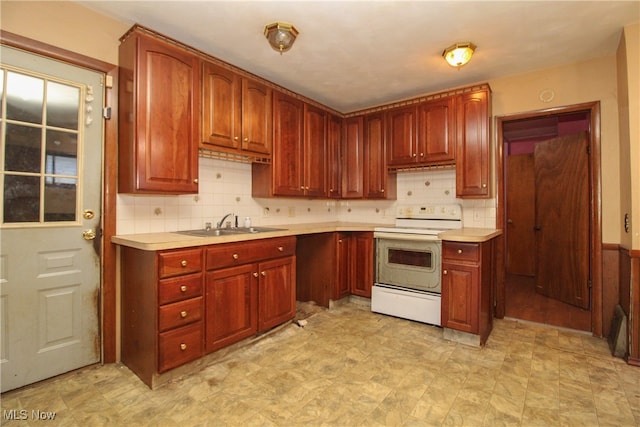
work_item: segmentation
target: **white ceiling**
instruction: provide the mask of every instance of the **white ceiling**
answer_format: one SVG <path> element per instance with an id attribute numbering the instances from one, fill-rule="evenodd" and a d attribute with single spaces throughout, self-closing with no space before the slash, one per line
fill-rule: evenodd
<path id="1" fill-rule="evenodd" d="M 122 1 L 80 0 L 85 6 L 131 24 L 138 23 L 185 43 L 344 113 L 421 94 L 432 93 L 501 77 L 614 54 L 624 25 L 640 21 L 640 1 L 347 1 Z M 290 22 L 301 32 L 292 49 L 282 55 L 271 49 L 263 33 L 265 25 L 276 21 Z M 479 46 L 470 63 L 458 70 L 445 63 L 441 56 L 443 49 L 454 42 L 470 41 Z"/>

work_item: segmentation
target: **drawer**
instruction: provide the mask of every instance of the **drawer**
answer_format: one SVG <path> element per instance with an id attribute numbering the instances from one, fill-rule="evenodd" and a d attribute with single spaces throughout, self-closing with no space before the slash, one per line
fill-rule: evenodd
<path id="1" fill-rule="evenodd" d="M 162 278 L 197 272 L 202 271 L 202 249 L 198 248 L 199 249 L 193 249 L 169 251 L 160 252 L 158 255 L 159 259 L 159 277 Z"/>
<path id="2" fill-rule="evenodd" d="M 158 371 L 163 372 L 181 365 L 187 362 L 200 358 L 203 354 L 203 330 L 204 332 L 203 322 L 194 324 L 159 334 Z"/>
<path id="3" fill-rule="evenodd" d="M 158 319 L 159 325 L 158 327 L 160 332 L 173 328 L 178 327 L 201 320 L 203 316 L 203 298 L 202 296 L 170 304 L 164 305 L 159 307 L 159 312 Z"/>
<path id="4" fill-rule="evenodd" d="M 278 238 L 262 239 L 253 241 L 233 243 L 227 243 L 208 247 L 206 251 L 206 267 L 208 270 L 222 268 L 291 255 L 295 255 L 296 237 L 292 236 Z"/>
<path id="5" fill-rule="evenodd" d="M 200 273 L 190 275 L 182 276 L 159 280 L 158 301 L 159 305 L 175 302 L 199 296 L 201 296 L 203 287 L 202 282 L 203 274 Z"/>
<path id="6" fill-rule="evenodd" d="M 462 261 L 480 262 L 480 245 L 476 243 L 451 242 L 445 241 L 442 246 L 443 254 L 444 259 Z"/>

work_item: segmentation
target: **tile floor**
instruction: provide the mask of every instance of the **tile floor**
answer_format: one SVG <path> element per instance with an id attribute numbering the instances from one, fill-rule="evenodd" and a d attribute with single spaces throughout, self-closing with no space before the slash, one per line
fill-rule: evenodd
<path id="1" fill-rule="evenodd" d="M 509 320 L 497 320 L 485 348 L 479 349 L 444 341 L 441 329 L 372 313 L 367 308 L 351 303 L 312 315 L 303 329 L 293 324 L 248 346 L 237 350 L 198 373 L 171 382 L 153 391 L 149 389 L 121 364 L 91 367 L 2 395 L 3 425 L 126 426 L 422 426 L 440 425 L 463 426 L 539 425 L 562 426 L 640 426 L 640 369 L 610 356 L 606 342 L 584 334 Z M 32 410 L 56 412 L 55 421 L 46 423 L 32 418 Z M 7 410 L 27 410 L 26 421 L 7 420 Z"/>

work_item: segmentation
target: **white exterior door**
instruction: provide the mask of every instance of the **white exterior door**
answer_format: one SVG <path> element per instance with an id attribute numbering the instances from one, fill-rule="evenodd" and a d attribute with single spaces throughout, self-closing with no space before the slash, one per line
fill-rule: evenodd
<path id="1" fill-rule="evenodd" d="M 2 46 L 0 52 L 0 127 L 1 133 L 0 172 L 0 363 L 2 392 L 16 388 L 100 361 L 101 347 L 99 321 L 101 189 L 103 138 L 102 110 L 104 95 L 103 75 L 88 70 Z"/>

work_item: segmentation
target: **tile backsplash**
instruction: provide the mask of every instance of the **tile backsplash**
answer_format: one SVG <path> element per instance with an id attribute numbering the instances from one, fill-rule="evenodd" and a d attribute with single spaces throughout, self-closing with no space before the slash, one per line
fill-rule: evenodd
<path id="1" fill-rule="evenodd" d="M 199 162 L 199 194 L 174 196 L 136 196 L 119 194 L 117 198 L 117 235 L 157 232 L 168 232 L 180 230 L 203 228 L 207 221 L 215 225 L 227 213 L 238 214 L 240 226 L 246 216 L 250 217 L 253 225 L 259 226 L 331 221 L 364 222 L 393 224 L 396 206 L 412 204 L 439 204 L 460 203 L 463 209 L 463 223 L 465 227 L 495 227 L 496 216 L 495 199 L 465 200 L 455 198 L 455 169 L 437 169 L 424 171 L 402 172 L 398 174 L 398 192 L 396 201 L 320 200 L 296 199 L 255 199 L 251 197 L 251 164 L 200 157 Z"/>

